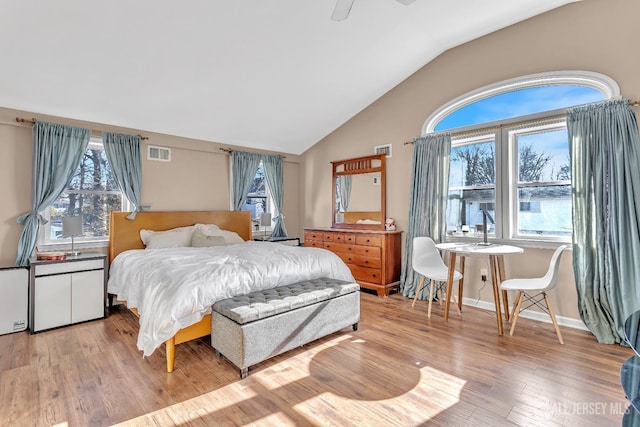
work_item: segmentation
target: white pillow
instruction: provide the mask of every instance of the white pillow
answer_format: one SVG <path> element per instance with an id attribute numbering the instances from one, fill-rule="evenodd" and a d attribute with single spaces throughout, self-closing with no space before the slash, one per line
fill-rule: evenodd
<path id="1" fill-rule="evenodd" d="M 215 235 L 208 235 L 196 228 L 196 229 L 193 233 L 192 238 L 190 244 L 193 247 L 203 247 L 222 246 L 226 246 L 226 241 L 223 236 Z"/>
<path id="2" fill-rule="evenodd" d="M 245 241 L 235 232 L 220 229 L 215 226 L 213 226 L 217 228 L 212 228 L 210 223 L 202 228 L 203 224 L 198 224 L 197 226 L 199 231 L 208 236 L 220 236 L 224 237 L 227 245 L 230 244 L 242 243 Z"/>
<path id="3" fill-rule="evenodd" d="M 213 224 L 195 224 L 195 229 L 204 232 L 205 234 L 208 232 L 213 232 L 221 229 L 217 225 Z"/>
<path id="4" fill-rule="evenodd" d="M 169 248 L 176 247 L 189 247 L 191 243 L 191 240 L 195 226 L 185 226 L 164 231 L 142 230 L 140 232 L 140 236 L 147 249 Z"/>

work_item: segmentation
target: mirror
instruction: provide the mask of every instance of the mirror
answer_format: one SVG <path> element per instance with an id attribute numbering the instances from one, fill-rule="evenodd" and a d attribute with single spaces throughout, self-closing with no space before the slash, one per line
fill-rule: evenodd
<path id="1" fill-rule="evenodd" d="M 333 188 L 333 228 L 339 228 L 378 229 L 383 230 L 386 216 L 386 199 L 385 154 L 381 154 L 331 162 L 333 166 L 332 184 Z"/>

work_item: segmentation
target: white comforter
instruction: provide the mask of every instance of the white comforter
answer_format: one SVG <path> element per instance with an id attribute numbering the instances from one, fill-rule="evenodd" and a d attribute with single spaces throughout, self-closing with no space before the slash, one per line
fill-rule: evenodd
<path id="1" fill-rule="evenodd" d="M 315 278 L 326 277 L 349 281 L 354 281 L 349 269 L 335 254 L 323 249 L 287 246 L 275 243 L 250 241 L 242 244 L 201 248 L 189 247 L 162 249 L 129 250 L 118 255 L 111 265 L 107 292 L 117 294 L 118 300 L 126 300 L 129 307 L 138 309 L 140 316 L 140 327 L 137 344 L 146 357 L 179 330 L 197 322 L 210 312 L 214 302 L 234 296 Z"/>

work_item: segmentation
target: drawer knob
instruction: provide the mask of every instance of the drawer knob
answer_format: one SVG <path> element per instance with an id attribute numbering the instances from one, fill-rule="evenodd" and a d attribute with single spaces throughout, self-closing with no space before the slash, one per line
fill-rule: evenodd
<path id="1" fill-rule="evenodd" d="M 365 260 L 365 264 L 368 264 L 368 260 Z"/>
<path id="2" fill-rule="evenodd" d="M 375 279 L 376 275 L 377 274 L 372 274 L 372 278 L 373 276 Z"/>
<path id="3" fill-rule="evenodd" d="M 369 243 L 370 241 L 371 240 L 367 239 L 366 242 Z"/>

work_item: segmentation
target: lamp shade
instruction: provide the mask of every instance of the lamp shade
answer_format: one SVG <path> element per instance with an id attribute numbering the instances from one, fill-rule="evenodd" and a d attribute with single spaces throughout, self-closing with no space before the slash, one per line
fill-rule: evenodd
<path id="1" fill-rule="evenodd" d="M 266 213 L 262 213 L 260 217 L 260 225 L 266 227 L 271 225 L 271 213 L 267 212 Z"/>
<path id="2" fill-rule="evenodd" d="M 63 236 L 68 237 L 76 236 L 81 235 L 83 231 L 82 228 L 82 216 L 67 216 L 62 218 L 62 232 Z"/>

